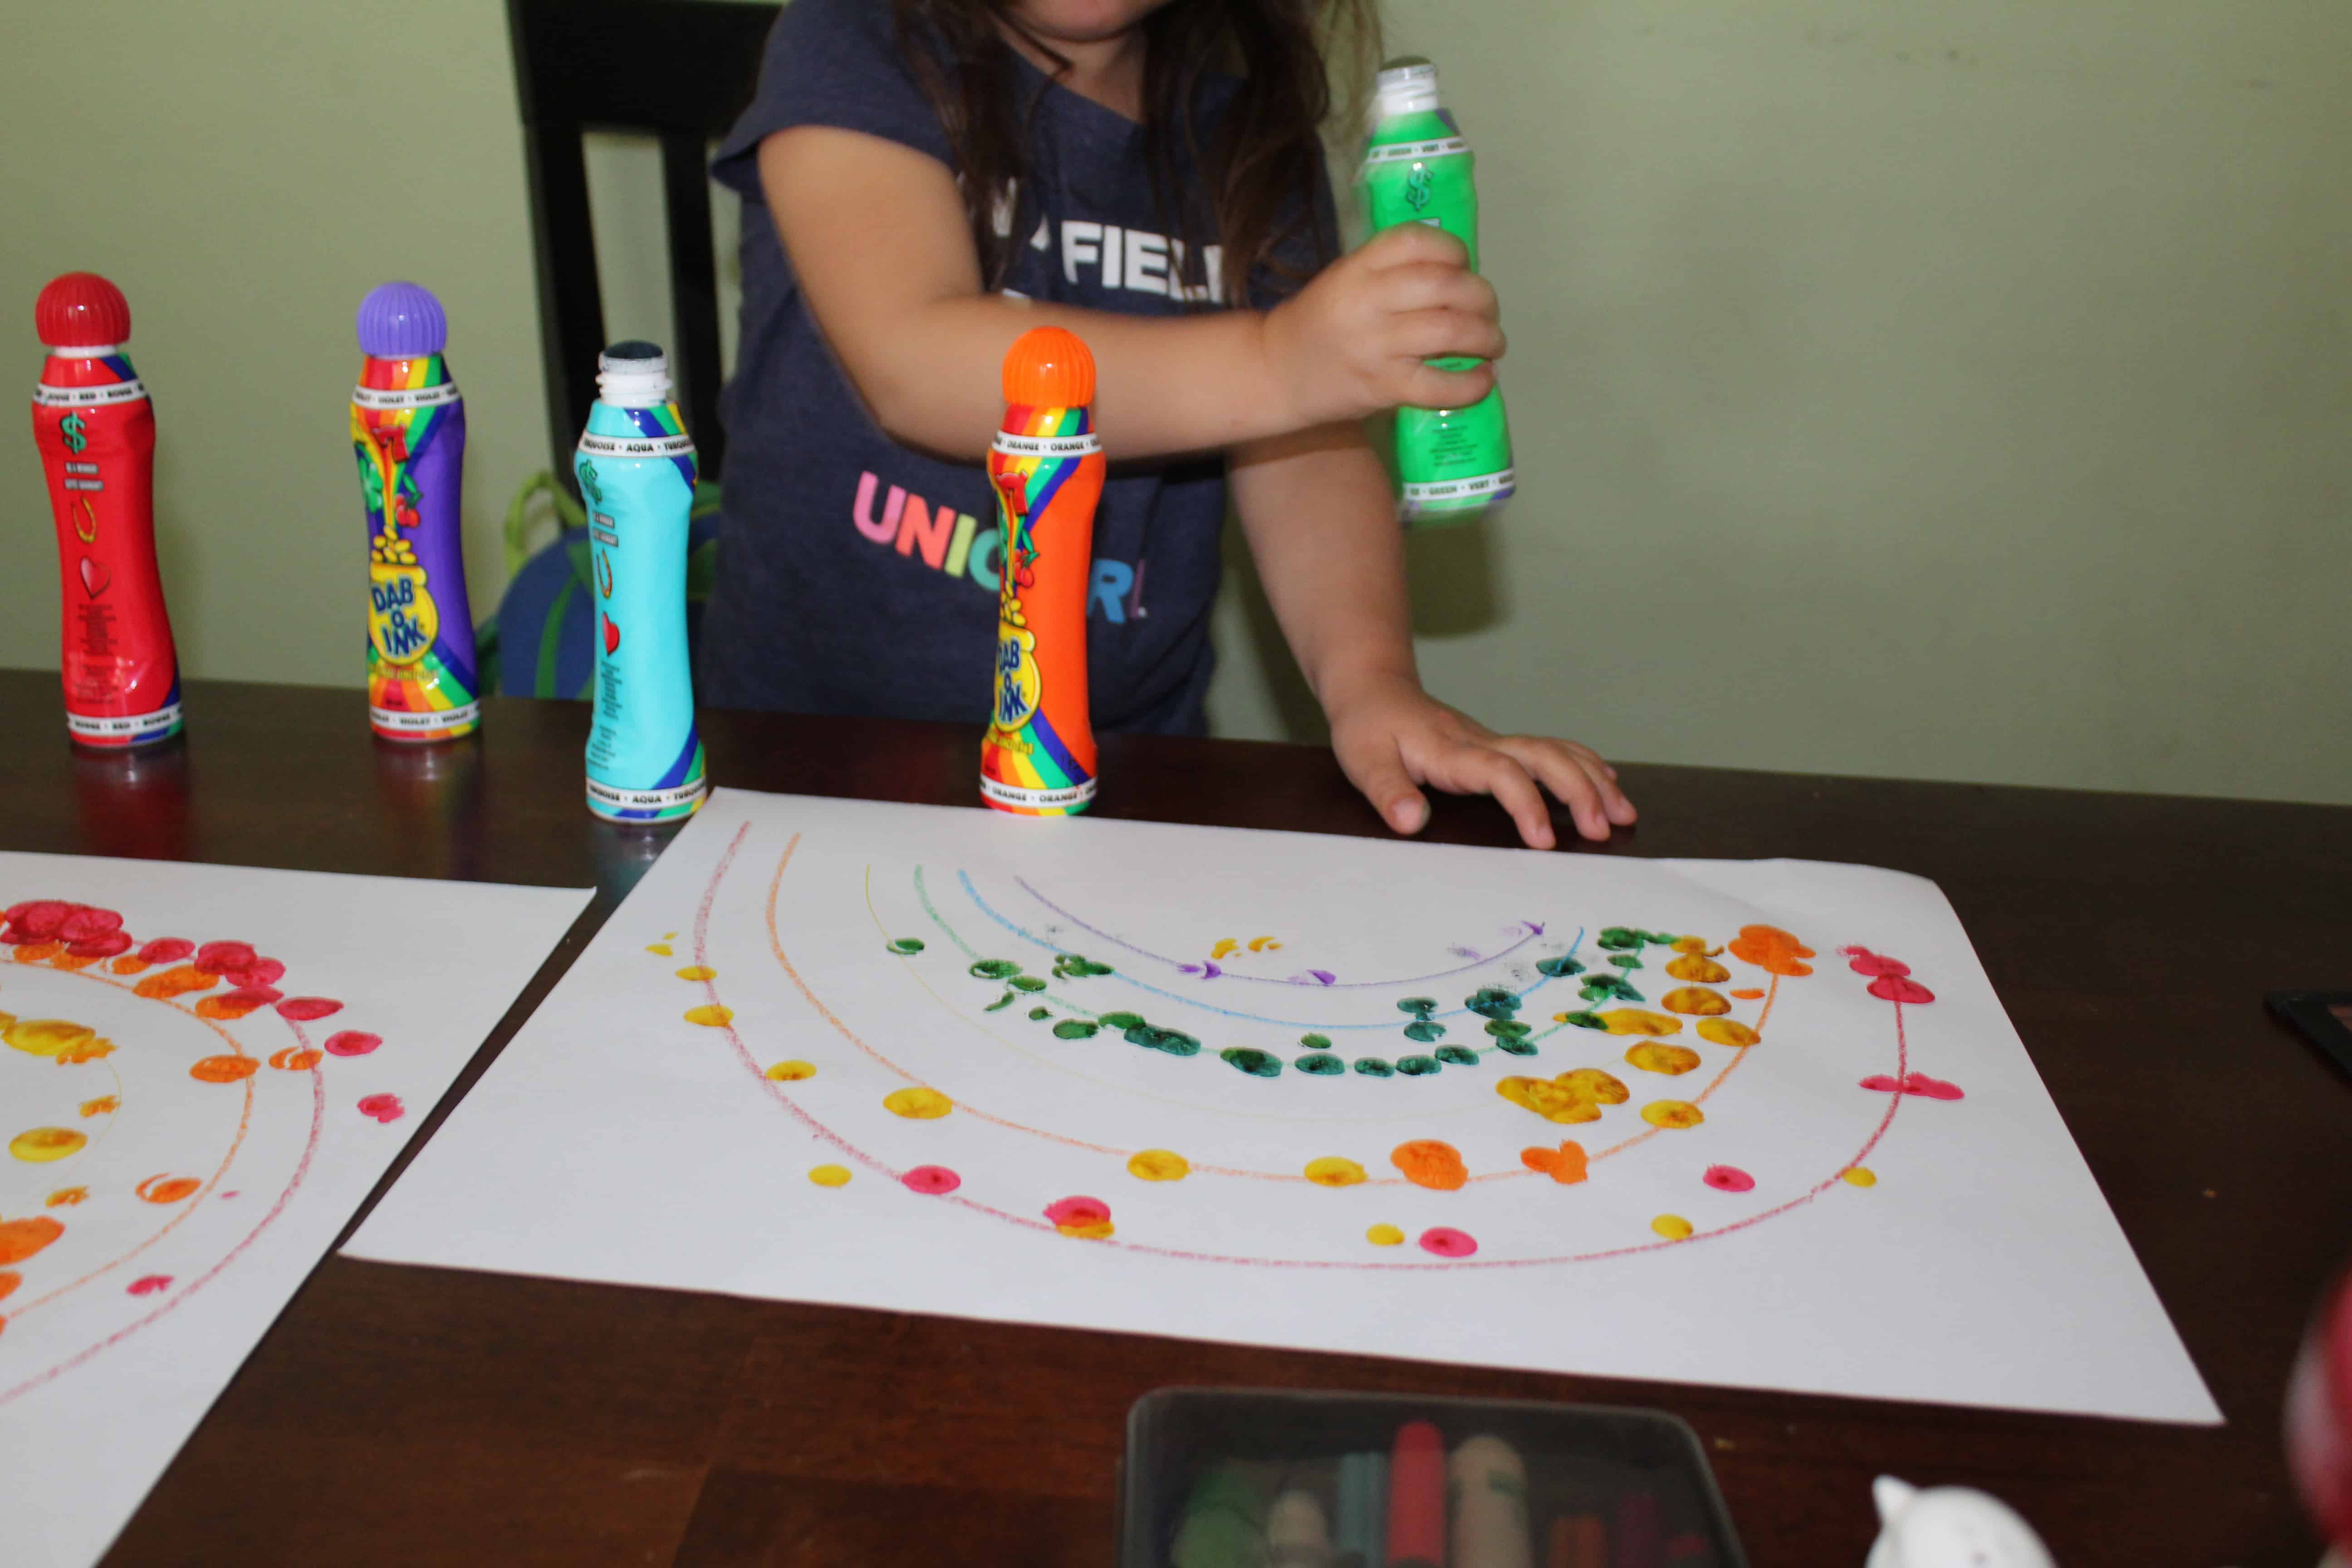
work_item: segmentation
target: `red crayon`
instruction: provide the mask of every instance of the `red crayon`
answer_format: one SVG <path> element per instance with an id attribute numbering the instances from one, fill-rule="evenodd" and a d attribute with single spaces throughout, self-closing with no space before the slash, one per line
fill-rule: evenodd
<path id="1" fill-rule="evenodd" d="M 57 526 L 63 613 L 61 673 L 69 736 L 79 745 L 117 749 L 167 740 L 182 727 L 176 657 L 154 552 L 152 504 L 153 411 L 143 387 L 121 348 L 130 334 L 130 310 L 119 289 L 95 273 L 69 273 L 47 284 L 37 300 L 37 329 L 48 352 L 33 400 L 33 424 Z"/>
<path id="2" fill-rule="evenodd" d="M 1446 1460 L 1443 1439 L 1436 1426 L 1426 1421 L 1413 1421 L 1399 1428 L 1391 1462 L 1389 1510 L 1386 1545 L 1389 1568 L 1444 1568 L 1446 1558 Z"/>

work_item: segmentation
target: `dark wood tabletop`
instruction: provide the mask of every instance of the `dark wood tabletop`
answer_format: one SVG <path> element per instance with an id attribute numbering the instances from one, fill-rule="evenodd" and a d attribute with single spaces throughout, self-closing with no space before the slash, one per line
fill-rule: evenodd
<path id="1" fill-rule="evenodd" d="M 2293 1497 L 2278 1439 L 2283 1391 L 2306 1314 L 2352 1249 L 2352 1083 L 2263 1011 L 2267 988 L 2352 985 L 2352 809 L 1627 765 L 1643 824 L 1592 854 L 1855 860 L 1932 877 L 1948 893 L 2091 1168 L 2228 1418 L 2200 1428 L 1461 1368 L 326 1259 L 269 1331 L 121 1538 L 110 1564 L 1110 1564 L 1124 1413 L 1154 1386 L 1208 1384 L 1393 1391 L 1655 1405 L 1696 1426 L 1759 1568 L 1859 1567 L 1874 1532 L 1867 1485 L 1875 1473 L 1988 1488 L 2027 1513 L 2063 1563 L 2310 1568 L 2319 1552 Z M 196 682 L 186 692 L 187 738 L 153 754 L 87 756 L 67 747 L 54 676 L 0 672 L 0 848 L 598 888 L 599 897 L 417 1137 L 425 1139 L 648 863 L 660 840 L 594 823 L 582 803 L 583 705 L 493 700 L 477 741 L 422 750 L 374 742 L 359 690 Z M 1102 816 L 1364 835 L 1384 831 L 1321 749 L 1119 736 L 1104 742 Z M 728 786 L 976 806 L 977 728 L 706 712 L 710 776 Z M 1439 802 L 1428 836 L 1448 843 L 1507 844 L 1507 821 L 1486 802 Z"/>

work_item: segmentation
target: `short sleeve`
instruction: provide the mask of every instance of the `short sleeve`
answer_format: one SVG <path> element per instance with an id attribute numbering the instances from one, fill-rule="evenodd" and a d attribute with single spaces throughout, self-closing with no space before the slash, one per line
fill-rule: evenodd
<path id="1" fill-rule="evenodd" d="M 889 0 L 793 0 L 783 7 L 766 42 L 755 97 L 721 143 L 713 160 L 712 173 L 721 183 L 745 195 L 758 195 L 757 148 L 771 134 L 803 125 L 823 125 L 863 132 L 901 143 L 952 166 L 951 152 L 940 120 L 899 49 Z"/>

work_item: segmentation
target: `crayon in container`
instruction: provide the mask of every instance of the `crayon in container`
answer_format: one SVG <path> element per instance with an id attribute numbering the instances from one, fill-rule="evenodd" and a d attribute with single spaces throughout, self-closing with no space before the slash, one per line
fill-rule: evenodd
<path id="1" fill-rule="evenodd" d="M 616 823 L 658 823 L 682 819 L 698 810 L 707 793 L 704 755 L 695 719 L 686 616 L 686 568 L 697 459 L 691 437 L 684 429 L 664 353 L 653 343 L 631 341 L 610 345 L 599 358 L 599 391 L 575 458 L 575 471 L 585 507 L 597 612 L 593 725 L 586 755 L 586 796 L 592 813 Z"/>
<path id="2" fill-rule="evenodd" d="M 1003 547 L 992 707 L 982 747 L 981 792 L 988 805 L 1016 815 L 1056 817 L 1084 811 L 1096 794 L 1097 757 L 1088 708 L 1086 612 L 1091 570 L 1094 515 L 1104 485 L 1105 461 L 1091 414 L 1097 372 L 1090 353 L 1077 335 L 1048 326 L 1025 332 L 1009 351 L 1003 365 L 1004 416 L 987 463 L 998 502 Z"/>
<path id="3" fill-rule="evenodd" d="M 152 402 L 122 348 L 131 332 L 128 303 L 115 285 L 93 273 L 69 273 L 53 279 L 37 297 L 37 329 L 48 352 L 34 395 L 31 416 L 60 549 L 61 677 L 68 737 L 79 746 L 115 751 L 167 741 L 182 730 L 179 670 L 154 549 L 152 470 L 156 429 Z"/>
<path id="4" fill-rule="evenodd" d="M 396 742 L 437 742 L 469 735 L 479 726 L 478 667 L 462 554 L 461 488 L 466 426 L 463 400 L 444 358 L 447 331 L 442 307 L 429 291 L 411 282 L 389 282 L 368 293 L 358 311 L 357 332 L 364 361 L 349 411 L 369 548 L 368 673 L 370 720 L 376 735 Z"/>

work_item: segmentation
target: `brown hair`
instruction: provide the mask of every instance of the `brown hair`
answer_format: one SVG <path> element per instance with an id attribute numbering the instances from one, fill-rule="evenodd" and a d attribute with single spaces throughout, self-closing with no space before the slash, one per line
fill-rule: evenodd
<path id="1" fill-rule="evenodd" d="M 1338 249 L 1313 198 L 1325 125 L 1334 115 L 1335 95 L 1327 50 L 1341 73 L 1337 104 L 1354 107 L 1380 47 L 1372 0 L 1171 0 L 1145 17 L 1144 136 L 1160 223 L 1196 257 L 1207 242 L 1222 246 L 1227 297 L 1246 303 L 1252 280 L 1285 293 L 1305 280 L 1306 271 L 1284 262 L 1303 238 L 1318 266 Z M 1006 0 L 892 0 L 901 50 L 946 130 L 986 286 L 1003 286 L 1017 245 L 1036 218 L 1022 149 L 1038 99 L 1016 102 L 1017 58 L 999 26 L 1016 27 Z M 1193 110 L 1204 77 L 1220 70 L 1238 77 L 1238 85 L 1209 145 L 1202 145 Z M 1175 172 L 1180 150 L 1202 177 L 1201 194 L 1177 192 Z M 996 202 L 1009 185 L 1015 191 L 1009 236 L 1000 234 Z M 1032 37 L 1048 59 L 1061 58 Z"/>

